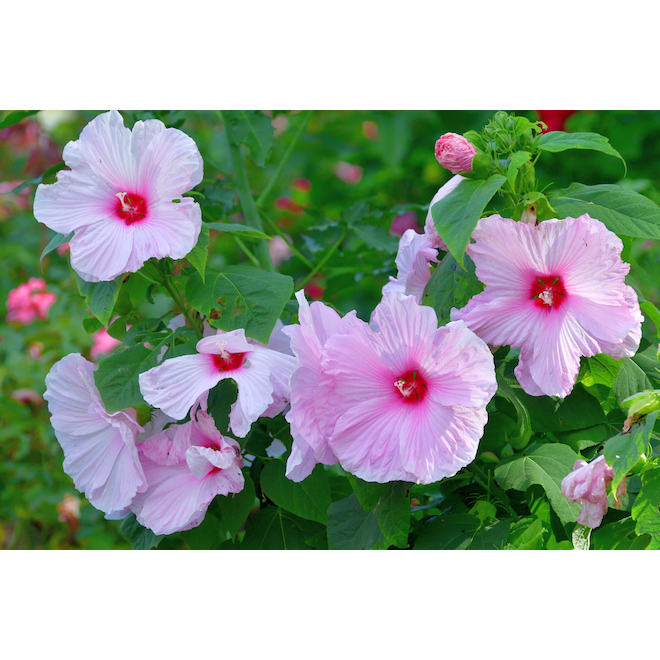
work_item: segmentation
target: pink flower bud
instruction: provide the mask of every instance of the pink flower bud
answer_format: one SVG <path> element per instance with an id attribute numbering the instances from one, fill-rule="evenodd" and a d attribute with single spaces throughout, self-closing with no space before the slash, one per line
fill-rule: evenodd
<path id="1" fill-rule="evenodd" d="M 416 214 L 413 210 L 394 216 L 389 229 L 389 234 L 397 236 L 402 236 L 406 230 L 411 229 L 420 234 L 419 226 L 417 220 Z"/>
<path id="2" fill-rule="evenodd" d="M 537 110 L 538 118 L 545 123 L 547 127 L 543 132 L 544 133 L 552 131 L 566 131 L 566 121 L 578 111 L 572 110 Z"/>
<path id="3" fill-rule="evenodd" d="M 280 197 L 275 200 L 274 205 L 278 210 L 286 211 L 290 211 L 293 215 L 301 215 L 303 211 L 301 206 L 288 197 Z"/>
<path id="4" fill-rule="evenodd" d="M 45 281 L 40 278 L 31 278 L 29 281 L 20 285 L 15 289 L 10 291 L 7 300 L 7 306 L 9 313 L 6 317 L 8 321 L 17 321 L 24 324 L 30 324 L 37 318 L 44 320 L 47 318 L 48 311 L 51 305 L 58 299 L 54 293 L 45 291 L 46 287 Z"/>
<path id="5" fill-rule="evenodd" d="M 377 124 L 373 121 L 364 121 L 362 124 L 362 131 L 364 136 L 369 140 L 374 141 L 378 139 L 379 133 Z"/>
<path id="6" fill-rule="evenodd" d="M 268 241 L 268 250 L 275 267 L 278 267 L 282 262 L 287 260 L 291 257 L 293 253 L 291 249 L 284 239 L 280 236 L 276 236 Z"/>
<path id="7" fill-rule="evenodd" d="M 563 495 L 575 503 L 582 504 L 582 509 L 577 519 L 578 523 L 595 529 L 600 525 L 608 507 L 607 496 L 607 487 L 615 475 L 613 468 L 607 464 L 603 454 L 590 463 L 580 460 L 576 461 L 572 472 L 561 481 L 561 491 Z M 617 490 L 617 499 L 624 495 L 626 487 L 624 479 Z"/>
<path id="8" fill-rule="evenodd" d="M 63 256 L 69 253 L 70 251 L 70 246 L 69 242 L 67 242 L 57 247 L 56 250 L 59 255 Z"/>
<path id="9" fill-rule="evenodd" d="M 335 175 L 343 181 L 348 184 L 354 185 L 360 182 L 362 178 L 363 172 L 362 168 L 359 166 L 340 161 L 335 164 L 334 169 Z"/>
<path id="10" fill-rule="evenodd" d="M 463 136 L 453 133 L 446 133 L 437 140 L 435 146 L 435 156 L 440 165 L 454 174 L 465 172 L 471 172 L 472 161 L 476 153 L 475 147 L 466 140 Z"/>
<path id="11" fill-rule="evenodd" d="M 291 185 L 293 189 L 303 192 L 309 192 L 313 186 L 309 180 L 302 178 L 298 178 L 293 181 Z"/>

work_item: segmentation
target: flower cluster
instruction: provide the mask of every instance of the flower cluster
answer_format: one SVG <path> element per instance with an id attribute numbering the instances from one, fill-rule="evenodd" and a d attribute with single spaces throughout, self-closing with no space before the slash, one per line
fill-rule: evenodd
<path id="1" fill-rule="evenodd" d="M 49 309 L 57 299 L 57 295 L 46 290 L 47 286 L 45 281 L 41 278 L 31 278 L 8 293 L 7 306 L 8 310 L 7 321 L 16 321 L 23 324 L 30 324 L 38 318 L 42 320 L 47 319 Z"/>

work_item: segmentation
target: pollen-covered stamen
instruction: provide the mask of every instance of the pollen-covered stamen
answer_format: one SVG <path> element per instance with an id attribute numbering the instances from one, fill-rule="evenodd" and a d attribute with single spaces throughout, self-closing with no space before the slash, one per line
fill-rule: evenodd
<path id="1" fill-rule="evenodd" d="M 120 192 L 115 195 L 119 200 L 114 210 L 120 218 L 124 221 L 126 225 L 130 225 L 134 223 L 142 220 L 146 217 L 147 211 L 147 205 L 145 199 L 136 193 Z"/>
<path id="2" fill-rule="evenodd" d="M 530 288 L 530 298 L 534 300 L 535 305 L 549 310 L 558 308 L 566 298 L 566 292 L 561 277 L 553 275 L 536 277 Z"/>
<path id="3" fill-rule="evenodd" d="M 427 391 L 427 385 L 417 370 L 409 371 L 404 374 L 394 382 L 394 386 L 405 402 L 417 403 L 423 399 Z"/>

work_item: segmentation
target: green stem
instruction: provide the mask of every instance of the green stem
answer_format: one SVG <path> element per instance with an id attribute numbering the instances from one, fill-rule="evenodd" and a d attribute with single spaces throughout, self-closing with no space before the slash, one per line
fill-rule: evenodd
<path id="1" fill-rule="evenodd" d="M 237 243 L 241 249 L 251 262 L 258 268 L 260 267 L 259 261 L 253 253 L 249 249 L 242 240 L 235 233 L 231 233 L 231 235 Z"/>
<path id="2" fill-rule="evenodd" d="M 309 282 L 312 278 L 323 266 L 334 253 L 345 238 L 348 232 L 348 228 L 344 228 L 344 230 L 342 234 L 335 244 L 333 245 L 323 258 L 309 274 L 303 281 L 300 285 L 302 287 Z"/>
<path id="3" fill-rule="evenodd" d="M 197 335 L 199 339 L 203 339 L 203 333 L 199 326 L 191 316 L 189 308 L 184 303 L 179 293 L 166 275 L 163 279 L 162 283 L 174 301 L 181 311 L 188 322 L 189 325 Z"/>
<path id="4" fill-rule="evenodd" d="M 287 149 L 266 186 L 257 198 L 256 203 L 258 207 L 262 207 L 265 201 L 277 182 L 285 166 L 289 160 L 298 141 L 305 129 L 313 111 L 309 109 L 305 114 Z"/>
<path id="5" fill-rule="evenodd" d="M 294 254 L 310 269 L 314 269 L 314 264 L 310 261 L 301 253 L 298 250 L 294 245 L 287 237 L 277 226 L 275 223 L 266 213 L 262 212 L 262 216 L 265 221 L 273 231 L 283 239 L 291 249 Z"/>
<path id="6" fill-rule="evenodd" d="M 245 219 L 247 225 L 263 233 L 263 226 L 258 209 L 251 191 L 244 163 L 230 122 L 225 117 L 222 111 L 215 111 L 225 129 L 232 167 L 238 195 Z M 256 255 L 262 269 L 273 272 L 275 269 L 268 250 L 266 239 L 259 239 L 256 246 Z"/>

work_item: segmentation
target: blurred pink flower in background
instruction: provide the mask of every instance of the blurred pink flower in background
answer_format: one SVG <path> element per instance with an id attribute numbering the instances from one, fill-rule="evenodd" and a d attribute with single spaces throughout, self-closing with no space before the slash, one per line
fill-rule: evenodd
<path id="1" fill-rule="evenodd" d="M 46 291 L 46 282 L 41 278 L 30 278 L 27 282 L 20 285 L 15 289 L 9 292 L 7 302 L 7 306 L 9 313 L 7 316 L 7 321 L 16 321 L 25 324 L 29 324 L 38 318 L 43 320 L 47 319 L 49 307 L 57 300 L 56 294 Z"/>
<path id="2" fill-rule="evenodd" d="M 12 215 L 17 211 L 24 211 L 30 209 L 30 201 L 29 197 L 30 191 L 30 186 L 24 188 L 17 193 L 6 194 L 22 183 L 22 181 L 17 180 L 9 182 L 0 182 L 0 221 Z"/>
<path id="3" fill-rule="evenodd" d="M 0 141 L 6 142 L 10 147 L 20 153 L 27 154 L 27 158 L 23 170 L 27 176 L 40 176 L 46 170 L 60 162 L 60 148 L 36 120 L 29 118 L 16 124 L 0 130 Z"/>
<path id="4" fill-rule="evenodd" d="M 67 493 L 64 497 L 62 501 L 58 503 L 56 508 L 59 515 L 57 520 L 67 523 L 70 532 L 73 536 L 78 531 L 80 515 L 80 507 L 81 499 L 70 493 Z"/>
<path id="5" fill-rule="evenodd" d="M 365 138 L 369 140 L 374 141 L 378 139 L 379 135 L 378 127 L 376 122 L 369 120 L 362 122 L 362 131 Z"/>
<path id="6" fill-rule="evenodd" d="M 272 119 L 271 123 L 274 129 L 273 137 L 278 137 L 284 133 L 289 127 L 289 121 L 288 117 L 284 114 L 279 114 L 274 118 Z"/>
<path id="7" fill-rule="evenodd" d="M 304 290 L 305 294 L 309 296 L 313 300 L 319 300 L 323 298 L 324 294 L 324 286 L 322 285 L 318 276 L 314 276 L 311 280 L 304 285 Z"/>
<path id="8" fill-rule="evenodd" d="M 397 236 L 402 236 L 408 229 L 412 229 L 419 233 L 419 226 L 416 214 L 414 211 L 408 211 L 398 215 L 393 218 L 389 229 L 389 234 Z"/>
<path id="9" fill-rule="evenodd" d="M 126 272 L 136 272 L 150 258 L 184 258 L 197 242 L 201 226 L 201 208 L 193 199 L 182 195 L 200 183 L 203 175 L 203 162 L 195 142 L 179 129 L 168 128 L 159 120 L 137 121 L 132 129 L 125 127 L 123 118 L 117 111 L 97 115 L 82 131 L 78 140 L 70 142 L 64 147 L 63 158 L 71 169 L 58 171 L 56 184 L 39 184 L 35 195 L 34 214 L 36 219 L 55 231 L 64 234 L 76 232 L 70 242 L 71 264 L 81 278 L 90 282 L 109 281 Z"/>
<path id="10" fill-rule="evenodd" d="M 268 241 L 268 250 L 275 267 L 278 267 L 282 262 L 287 260 L 291 257 L 293 253 L 290 247 L 281 236 L 276 236 Z"/>
<path id="11" fill-rule="evenodd" d="M 363 173 L 362 167 L 341 161 L 335 164 L 333 170 L 336 176 L 346 183 L 348 184 L 355 185 L 361 181 Z"/>
<path id="12" fill-rule="evenodd" d="M 561 481 L 561 491 L 563 495 L 575 503 L 582 504 L 582 509 L 577 519 L 577 523 L 593 528 L 599 527 L 608 508 L 606 488 L 616 475 L 613 468 L 606 463 L 604 456 L 600 456 L 588 464 L 583 460 L 576 461 L 572 472 Z M 626 492 L 626 482 L 625 477 L 620 483 L 617 489 L 616 499 L 619 500 Z"/>
<path id="13" fill-rule="evenodd" d="M 543 132 L 544 133 L 552 131 L 566 131 L 566 121 L 578 111 L 575 110 L 537 110 L 538 118 L 545 123 L 547 127 Z"/>
<path id="14" fill-rule="evenodd" d="M 34 390 L 27 388 L 20 388 L 11 393 L 10 397 L 20 403 L 26 404 L 30 404 L 38 406 L 42 405 L 44 401 L 41 395 Z"/>
<path id="15" fill-rule="evenodd" d="M 295 215 L 301 215 L 303 211 L 302 207 L 297 203 L 292 200 L 288 197 L 280 197 L 275 200 L 274 205 L 278 210 L 288 211 Z"/>
<path id="16" fill-rule="evenodd" d="M 90 355 L 94 361 L 101 355 L 111 353 L 117 346 L 121 345 L 121 341 L 109 335 L 109 334 L 106 328 L 102 328 L 91 335 L 91 337 L 94 343 L 90 351 Z"/>
<path id="17" fill-rule="evenodd" d="M 67 242 L 58 246 L 56 249 L 57 253 L 62 256 L 69 254 L 70 250 L 70 244 L 71 243 Z"/>
<path id="18" fill-rule="evenodd" d="M 311 182 L 307 179 L 301 178 L 293 180 L 291 185 L 293 189 L 302 192 L 307 192 L 311 191 L 312 186 Z"/>
<path id="19" fill-rule="evenodd" d="M 462 172 L 471 172 L 472 166 L 472 161 L 476 153 L 475 147 L 463 136 L 453 133 L 446 133 L 437 140 L 435 146 L 435 156 L 440 165 L 454 174 L 458 174 Z"/>

